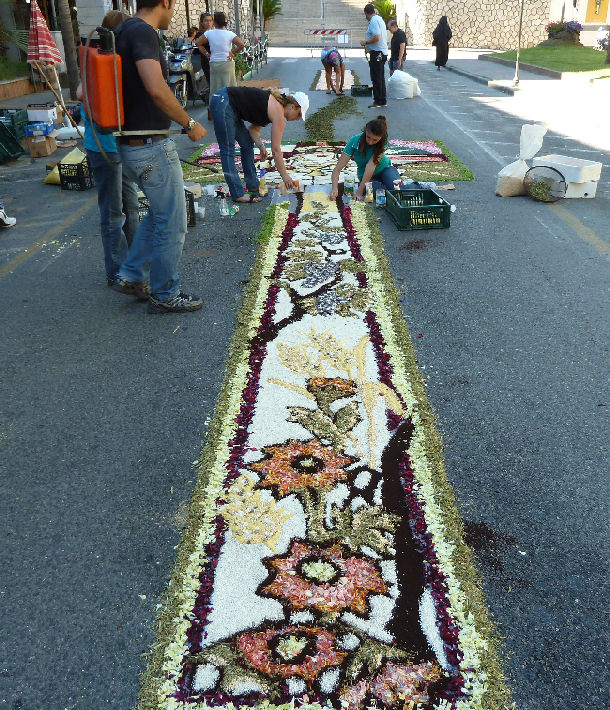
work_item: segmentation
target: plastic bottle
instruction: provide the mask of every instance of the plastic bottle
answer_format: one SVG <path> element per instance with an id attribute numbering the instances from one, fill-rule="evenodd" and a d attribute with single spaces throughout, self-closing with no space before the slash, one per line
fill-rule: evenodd
<path id="1" fill-rule="evenodd" d="M 266 183 L 266 176 L 265 178 L 266 173 L 265 169 L 261 169 L 260 172 L 259 189 L 259 193 L 261 196 L 265 196 L 267 194 L 268 190 Z"/>
<path id="2" fill-rule="evenodd" d="M 367 203 L 372 203 L 374 200 L 372 182 L 369 182 L 365 183 L 365 197 L 364 201 Z"/>
<path id="3" fill-rule="evenodd" d="M 229 212 L 228 206 L 225 198 L 224 195 L 221 199 L 220 204 L 220 213 L 221 217 L 228 216 Z"/>
<path id="4" fill-rule="evenodd" d="M 376 203 L 377 207 L 381 208 L 385 208 L 386 203 L 386 199 L 385 190 L 383 189 L 377 189 L 376 194 Z"/>

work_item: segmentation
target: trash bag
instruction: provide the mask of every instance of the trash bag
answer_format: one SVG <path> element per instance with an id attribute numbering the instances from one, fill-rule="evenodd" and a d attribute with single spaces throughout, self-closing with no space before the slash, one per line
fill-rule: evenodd
<path id="1" fill-rule="evenodd" d="M 515 196 L 527 194 L 522 180 L 529 168 L 525 161 L 531 159 L 541 149 L 543 138 L 547 131 L 545 126 L 538 124 L 524 124 L 521 131 L 519 159 L 504 167 L 498 174 L 496 189 L 496 195 L 503 197 Z"/>
<path id="2" fill-rule="evenodd" d="M 421 95 L 421 91 L 418 84 L 418 80 L 409 74 L 400 70 L 396 70 L 388 80 L 387 83 L 388 97 L 398 99 L 406 99 Z"/>

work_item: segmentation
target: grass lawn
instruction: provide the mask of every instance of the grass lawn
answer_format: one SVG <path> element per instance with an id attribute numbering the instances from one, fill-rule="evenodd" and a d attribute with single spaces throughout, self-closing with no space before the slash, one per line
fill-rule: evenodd
<path id="1" fill-rule="evenodd" d="M 610 76 L 610 65 L 604 64 L 607 54 L 603 52 L 587 47 L 572 45 L 558 45 L 556 46 L 541 46 L 523 49 L 520 53 L 520 62 L 526 63 L 561 72 L 585 74 L 589 77 L 598 76 Z M 497 57 L 514 61 L 516 57 L 516 49 L 491 55 Z"/>
<path id="2" fill-rule="evenodd" d="M 26 62 L 11 60 L 3 60 L 0 63 L 0 81 L 22 77 L 26 77 L 30 75 L 30 65 Z"/>

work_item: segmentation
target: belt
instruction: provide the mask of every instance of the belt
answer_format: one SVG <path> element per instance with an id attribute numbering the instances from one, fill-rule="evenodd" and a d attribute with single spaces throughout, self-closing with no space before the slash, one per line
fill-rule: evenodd
<path id="1" fill-rule="evenodd" d="M 151 136 L 131 137 L 127 137 L 123 136 L 119 138 L 121 144 L 124 144 L 132 146 L 141 146 L 153 143 L 168 138 L 168 135 L 162 134 L 157 134 Z"/>

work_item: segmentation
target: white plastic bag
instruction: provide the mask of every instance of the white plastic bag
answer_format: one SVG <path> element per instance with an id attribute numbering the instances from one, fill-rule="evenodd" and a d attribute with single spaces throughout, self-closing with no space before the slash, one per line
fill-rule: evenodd
<path id="1" fill-rule="evenodd" d="M 521 131 L 519 159 L 504 167 L 498 174 L 498 178 L 496 188 L 496 195 L 504 197 L 515 196 L 525 194 L 525 190 L 523 184 L 523 179 L 528 169 L 528 165 L 525 161 L 531 159 L 540 149 L 543 142 L 543 138 L 547 131 L 545 126 L 538 124 L 524 124 Z"/>
<path id="2" fill-rule="evenodd" d="M 421 94 L 421 90 L 419 89 L 418 80 L 404 71 L 396 70 L 388 80 L 387 84 L 388 96 L 395 99 L 403 99 L 412 98 Z"/>

